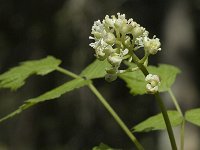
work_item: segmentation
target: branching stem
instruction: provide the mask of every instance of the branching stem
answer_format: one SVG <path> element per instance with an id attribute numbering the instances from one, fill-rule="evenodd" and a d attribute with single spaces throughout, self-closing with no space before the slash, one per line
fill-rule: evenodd
<path id="1" fill-rule="evenodd" d="M 173 132 L 172 127 L 170 122 L 169 117 L 167 113 L 167 111 L 161 98 L 159 94 L 160 93 L 155 93 L 157 94 L 154 94 L 157 101 L 161 110 L 163 116 L 167 129 L 168 134 L 170 141 L 172 149 L 173 150 L 177 150 L 177 148 Z M 145 77 L 146 76 L 149 74 L 149 73 L 145 66 L 141 63 L 140 64 L 140 60 L 134 53 L 133 51 L 132 56 L 133 60 L 143 73 Z"/>
<path id="2" fill-rule="evenodd" d="M 133 134 L 122 120 L 114 110 L 109 104 L 106 100 L 95 87 L 91 82 L 88 86 L 90 90 L 94 93 L 103 105 L 108 111 L 119 125 L 122 129 L 127 135 L 130 139 L 136 146 L 138 150 L 144 150 L 143 146 L 142 146 Z M 58 71 L 73 78 L 79 78 L 81 77 L 67 70 L 60 67 L 58 67 L 57 70 Z"/>
<path id="3" fill-rule="evenodd" d="M 136 138 L 131 132 L 129 129 L 117 114 L 105 99 L 93 85 L 94 84 L 89 84 L 89 87 L 91 91 L 95 94 L 103 105 L 113 117 L 115 120 L 124 131 L 131 140 L 136 146 L 138 150 L 144 150 L 144 149 L 137 139 Z"/>
<path id="4" fill-rule="evenodd" d="M 178 103 L 178 102 L 171 89 L 168 89 L 168 92 L 172 100 L 172 101 L 174 104 L 177 110 L 180 114 L 182 117 L 181 129 L 180 138 L 180 146 L 181 150 L 184 150 L 184 140 L 185 126 L 185 119 L 183 114 Z"/>

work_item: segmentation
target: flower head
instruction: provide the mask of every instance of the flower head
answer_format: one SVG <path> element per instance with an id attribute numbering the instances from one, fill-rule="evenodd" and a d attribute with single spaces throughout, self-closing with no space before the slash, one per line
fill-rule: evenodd
<path id="1" fill-rule="evenodd" d="M 94 42 L 90 44 L 89 44 L 95 51 L 95 55 L 99 60 L 103 60 L 107 59 L 107 60 L 112 66 L 111 71 L 112 69 L 116 70 L 116 73 L 119 72 L 118 69 L 123 61 L 124 60 L 132 60 L 132 53 L 140 48 L 144 48 L 145 52 L 145 55 L 154 54 L 161 50 L 160 45 L 161 45 L 159 39 L 154 36 L 151 40 L 148 36 L 149 32 L 143 27 L 139 24 L 135 22 L 132 18 L 128 19 L 127 20 L 125 14 L 123 14 L 117 13 L 117 16 L 113 15 L 111 17 L 107 15 L 105 17 L 102 21 L 98 20 L 93 23 L 91 34 L 93 35 L 88 38 L 94 40 Z"/>
<path id="2" fill-rule="evenodd" d="M 157 53 L 159 51 L 161 51 L 161 47 L 160 49 L 161 44 L 158 38 L 154 38 L 156 37 L 154 35 L 153 39 L 145 38 L 144 41 L 144 50 L 148 52 L 149 54 L 153 54 L 153 55 Z"/>
<path id="3" fill-rule="evenodd" d="M 160 84 L 160 80 L 158 76 L 159 75 L 156 75 L 148 74 L 145 79 L 145 80 L 147 83 L 146 87 L 147 91 L 148 92 L 153 94 L 154 93 L 158 92 L 158 88 Z"/>

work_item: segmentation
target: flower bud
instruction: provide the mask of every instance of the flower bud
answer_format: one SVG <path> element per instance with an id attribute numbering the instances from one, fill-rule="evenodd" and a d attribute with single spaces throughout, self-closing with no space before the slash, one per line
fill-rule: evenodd
<path id="1" fill-rule="evenodd" d="M 113 66 L 119 66 L 121 64 L 122 60 L 122 58 L 118 55 L 114 53 L 115 54 L 110 55 L 108 58 L 108 62 Z"/>
<path id="2" fill-rule="evenodd" d="M 111 18 L 110 19 L 108 15 L 105 16 L 104 24 L 109 27 L 114 27 L 114 25 L 115 19 Z"/>
<path id="3" fill-rule="evenodd" d="M 115 50 L 117 49 L 113 49 L 112 46 L 108 45 L 104 50 L 104 51 L 106 54 L 108 56 L 117 51 Z"/>
<path id="4" fill-rule="evenodd" d="M 117 68 L 113 67 L 115 68 L 106 69 L 106 72 L 109 74 L 116 74 L 118 72 L 118 68 Z"/>
<path id="5" fill-rule="evenodd" d="M 116 39 L 114 34 L 113 34 L 109 32 L 109 33 L 106 34 L 105 39 L 104 39 L 107 44 L 112 45 L 114 44 Z"/>
<path id="6" fill-rule="evenodd" d="M 136 38 L 140 36 L 143 36 L 141 35 L 145 32 L 145 28 L 138 26 L 137 26 L 133 28 L 132 33 L 133 37 Z"/>
<path id="7" fill-rule="evenodd" d="M 124 43 L 127 47 L 130 47 L 131 45 L 131 38 L 128 36 L 126 36 Z"/>
<path id="8" fill-rule="evenodd" d="M 102 36 L 103 35 L 99 32 L 93 31 L 92 33 L 96 39 L 100 39 Z"/>
<path id="9" fill-rule="evenodd" d="M 111 82 L 117 79 L 117 74 L 107 74 L 105 75 L 105 79 L 107 82 Z"/>
<path id="10" fill-rule="evenodd" d="M 158 92 L 158 86 L 151 87 L 153 86 L 151 84 L 147 84 L 146 86 L 147 92 L 154 94 L 154 93 Z"/>
<path id="11" fill-rule="evenodd" d="M 120 30 L 122 34 L 126 34 L 130 33 L 132 29 L 133 29 L 131 25 L 127 24 L 124 24 L 122 25 Z"/>
<path id="12" fill-rule="evenodd" d="M 102 61 L 106 59 L 106 57 L 105 53 L 101 52 L 96 52 L 95 57 L 96 55 L 97 59 L 100 59 L 98 60 Z"/>
<path id="13" fill-rule="evenodd" d="M 144 42 L 144 47 L 145 51 L 146 51 L 150 54 L 154 55 L 155 54 L 162 49 L 160 48 L 161 44 L 158 38 L 154 38 L 156 39 L 146 39 Z"/>
<path id="14" fill-rule="evenodd" d="M 160 84 L 160 80 L 158 76 L 156 75 L 148 74 L 145 79 L 145 81 L 147 81 L 148 82 L 146 86 L 147 92 L 154 94 L 154 93 L 158 92 L 158 87 Z"/>

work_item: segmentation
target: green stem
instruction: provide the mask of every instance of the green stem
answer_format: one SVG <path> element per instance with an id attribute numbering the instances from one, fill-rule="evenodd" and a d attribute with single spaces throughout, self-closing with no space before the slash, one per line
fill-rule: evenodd
<path id="1" fill-rule="evenodd" d="M 67 70 L 60 67 L 56 67 L 58 68 L 56 70 L 60 72 L 73 78 L 81 78 L 79 76 Z"/>
<path id="2" fill-rule="evenodd" d="M 184 144 L 185 130 L 185 119 L 183 116 L 183 120 L 181 126 L 181 137 L 180 142 L 181 144 L 180 143 L 181 149 L 182 150 L 184 150 Z"/>
<path id="3" fill-rule="evenodd" d="M 123 130 L 128 136 L 131 140 L 136 146 L 138 150 L 144 150 L 143 146 L 142 146 L 136 138 L 128 128 L 122 120 L 113 109 L 105 99 L 93 85 L 91 82 L 88 86 L 90 89 L 98 98 L 103 105 L 109 112 L 115 120 Z M 58 67 L 57 70 L 58 71 L 73 78 L 79 78 L 81 77 L 67 70 L 60 67 Z"/>
<path id="4" fill-rule="evenodd" d="M 168 92 L 177 110 L 180 114 L 183 118 L 183 114 L 177 101 L 177 100 L 174 95 L 171 89 L 169 87 Z"/>
<path id="5" fill-rule="evenodd" d="M 171 144 L 173 150 L 177 150 L 177 148 L 173 132 L 171 124 L 168 116 L 167 111 L 163 102 L 158 92 L 157 94 L 156 92 L 155 97 L 158 103 L 162 113 L 163 117 L 164 118 L 168 133 L 168 134 Z"/>
<path id="6" fill-rule="evenodd" d="M 140 69 L 143 73 L 145 77 L 146 76 L 149 74 L 149 73 L 145 66 L 141 63 L 140 64 L 140 59 L 133 53 L 132 52 L 132 57 L 135 64 L 136 62 L 136 64 Z"/>
<path id="7" fill-rule="evenodd" d="M 173 132 L 172 127 L 170 122 L 169 117 L 167 113 L 167 111 L 161 98 L 159 94 L 160 93 L 155 93 L 157 94 L 154 94 L 157 101 L 161 110 L 163 117 L 164 118 L 167 129 L 168 135 L 170 140 L 171 146 L 173 150 L 177 150 L 177 148 Z M 140 60 L 134 53 L 133 51 L 132 56 L 133 60 L 143 73 L 145 77 L 146 76 L 149 74 L 149 73 L 145 66 L 144 65 L 140 63 Z"/>
<path id="8" fill-rule="evenodd" d="M 180 144 L 181 150 L 184 150 L 184 140 L 185 126 L 185 121 L 184 116 L 181 110 L 177 100 L 173 93 L 171 89 L 168 89 L 168 92 L 177 110 L 180 114 L 181 115 L 183 120 L 181 124 L 181 128 L 180 139 Z"/>
<path id="9" fill-rule="evenodd" d="M 91 91 L 97 96 L 100 101 L 108 111 L 113 117 L 115 120 L 124 131 L 131 140 L 136 146 L 138 150 L 144 150 L 144 149 L 137 139 L 136 138 L 131 132 L 125 124 L 117 114 L 112 108 L 109 104 L 105 99 L 98 91 L 93 85 L 94 84 L 90 84 L 88 85 Z"/>

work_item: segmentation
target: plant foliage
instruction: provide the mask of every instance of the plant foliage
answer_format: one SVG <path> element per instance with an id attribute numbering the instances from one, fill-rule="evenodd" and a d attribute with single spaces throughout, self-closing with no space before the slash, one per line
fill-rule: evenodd
<path id="1" fill-rule="evenodd" d="M 173 84 L 175 80 L 178 73 L 180 73 L 180 70 L 176 67 L 169 65 L 164 64 L 160 64 L 158 67 L 150 66 L 147 67 L 147 69 L 150 73 L 155 74 L 156 74 L 159 76 L 161 80 L 161 84 L 159 88 L 159 92 L 164 92 L 168 90 Z M 139 70 L 132 72 L 126 72 L 119 75 L 119 77 L 125 81 L 127 85 L 128 88 L 130 88 L 130 93 L 134 95 L 141 95 L 146 94 L 146 89 L 145 87 L 147 83 L 146 84 L 145 78 L 141 71 Z"/>
<path id="2" fill-rule="evenodd" d="M 35 98 L 30 99 L 25 101 L 25 103 L 18 108 L 18 109 L 11 113 L 1 119 L 0 118 L 0 122 L 1 122 L 14 116 L 21 113 L 24 110 L 34 105 L 48 100 L 52 100 L 58 98 L 62 95 L 75 89 L 75 88 L 79 88 L 88 84 L 89 82 L 89 80 L 85 80 L 81 78 L 79 78 L 68 82 L 56 88 L 41 95 Z"/>
<path id="3" fill-rule="evenodd" d="M 165 122 L 161 113 L 158 114 L 153 116 L 152 116 L 140 123 L 132 128 L 133 132 L 147 132 L 155 130 L 161 130 L 166 129 L 166 127 Z M 179 112 L 175 111 L 167 111 L 170 121 L 172 126 L 177 126 L 181 124 L 183 119 Z"/>
<path id="4" fill-rule="evenodd" d="M 36 74 L 37 75 L 41 75 L 43 76 L 55 70 L 61 62 L 60 60 L 55 58 L 52 56 L 48 56 L 48 57 L 38 60 L 27 61 L 20 63 L 20 65 L 16 67 L 12 68 L 8 71 L 0 75 L 0 88 L 9 88 L 12 90 L 16 90 L 21 87 L 25 84 L 25 80 L 32 75 Z"/>
<path id="5" fill-rule="evenodd" d="M 185 114 L 185 119 L 189 122 L 195 125 L 200 126 L 200 108 L 195 108 L 197 109 L 192 109 L 187 111 Z"/>
<path id="6" fill-rule="evenodd" d="M 80 76 L 84 77 L 88 79 L 92 79 L 101 78 L 105 76 L 106 74 L 105 68 L 109 68 L 112 66 L 106 61 L 100 61 L 97 59 L 89 65 L 81 72 Z"/>

